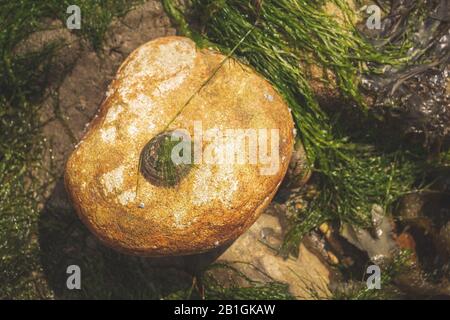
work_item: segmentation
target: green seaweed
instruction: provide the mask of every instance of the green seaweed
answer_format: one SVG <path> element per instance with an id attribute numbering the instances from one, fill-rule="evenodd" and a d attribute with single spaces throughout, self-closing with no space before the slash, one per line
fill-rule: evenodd
<path id="1" fill-rule="evenodd" d="M 266 281 L 254 280 L 238 269 L 233 263 L 225 262 L 216 262 L 208 267 L 206 271 L 194 279 L 193 284 L 190 289 L 176 291 L 163 298 L 168 299 L 197 299 L 222 300 L 291 300 L 296 298 L 289 292 L 289 285 L 285 283 L 279 282 L 272 279 L 265 273 L 254 266 L 250 264 L 249 265 L 254 268 L 270 280 Z M 233 280 L 226 285 L 216 279 L 214 271 L 226 273 L 228 278 Z"/>
<path id="2" fill-rule="evenodd" d="M 336 300 L 373 300 L 394 299 L 402 296 L 402 293 L 393 285 L 397 277 L 410 271 L 412 267 L 411 256 L 411 251 L 407 250 L 402 250 L 397 253 L 392 261 L 381 268 L 380 283 L 380 289 L 370 289 L 364 281 L 355 283 L 358 284 L 353 288 L 347 290 L 339 289 L 335 290 L 330 298 Z"/>
<path id="3" fill-rule="evenodd" d="M 341 24 L 326 14 L 320 3 L 302 0 L 228 1 L 204 1 L 194 1 L 186 14 L 190 19 L 201 22 L 202 35 L 218 49 L 227 53 L 249 30 L 254 29 L 235 51 L 235 58 L 249 64 L 271 82 L 291 108 L 298 131 L 298 137 L 304 145 L 311 168 L 320 177 L 317 189 L 320 193 L 307 209 L 299 211 L 286 238 L 285 251 L 296 246 L 305 233 L 327 220 L 337 219 L 361 226 L 368 226 L 370 222 L 370 209 L 373 204 L 379 204 L 386 208 L 401 195 L 411 190 L 420 173 L 424 157 L 405 150 L 399 144 L 393 152 L 382 145 L 373 143 L 377 140 L 377 133 L 369 127 L 364 134 L 364 139 L 355 138 L 356 133 L 348 133 L 344 125 L 349 119 L 342 118 L 336 121 L 319 104 L 310 83 L 307 67 L 313 65 L 331 72 L 345 104 L 353 106 L 352 112 L 370 124 L 359 86 L 359 76 L 364 73 L 381 73 L 380 67 L 387 64 L 399 65 L 409 61 L 402 48 L 387 46 L 383 48 L 377 48 L 364 39 L 350 22 Z M 335 0 L 337 5 L 347 17 L 352 14 L 345 1 Z M 186 26 L 185 16 L 177 15 L 173 19 Z M 163 0 L 166 5 L 171 0 Z"/>

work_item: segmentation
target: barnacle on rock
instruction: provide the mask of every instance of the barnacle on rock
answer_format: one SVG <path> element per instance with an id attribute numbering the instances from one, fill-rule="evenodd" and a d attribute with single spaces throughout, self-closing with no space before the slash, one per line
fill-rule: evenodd
<path id="1" fill-rule="evenodd" d="M 172 154 L 175 146 L 180 143 L 180 140 L 173 136 L 173 131 L 167 131 L 159 134 L 150 140 L 143 148 L 140 157 L 140 173 L 151 183 L 157 186 L 172 187 L 179 183 L 181 179 L 187 175 L 191 169 L 192 163 L 176 163 L 172 158 Z M 179 155 L 183 156 L 184 149 L 181 149 Z M 190 158 L 192 160 L 192 153 Z M 188 143 L 192 143 L 189 140 Z M 193 150 L 193 148 L 188 149 Z"/>

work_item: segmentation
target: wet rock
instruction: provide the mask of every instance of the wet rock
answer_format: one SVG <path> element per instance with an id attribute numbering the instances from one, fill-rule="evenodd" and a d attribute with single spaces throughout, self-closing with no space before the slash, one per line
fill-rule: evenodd
<path id="1" fill-rule="evenodd" d="M 53 43 L 64 44 L 62 51 L 63 54 L 57 59 L 59 63 L 66 63 L 73 62 L 76 57 L 76 53 L 80 48 L 80 43 L 78 37 L 72 33 L 58 20 L 49 20 L 46 25 L 46 30 L 42 30 L 32 33 L 24 40 L 19 43 L 14 49 L 14 53 L 20 56 L 26 55 L 33 52 L 39 52 L 45 49 L 45 47 L 50 45 Z"/>
<path id="2" fill-rule="evenodd" d="M 289 289 L 292 295 L 305 299 L 312 298 L 316 292 L 322 297 L 326 297 L 330 295 L 328 287 L 330 282 L 331 272 L 328 266 L 317 257 L 308 249 L 302 243 L 299 248 L 299 254 L 297 258 L 291 257 L 285 259 L 278 253 L 283 239 L 283 231 L 278 218 L 267 214 L 262 214 L 252 227 L 230 246 L 219 258 L 218 262 L 228 263 L 250 278 L 259 281 L 277 281 L 289 284 Z M 230 279 L 222 273 L 225 271 L 218 270 L 213 274 L 220 279 L 222 276 L 224 285 L 229 285 L 235 281 L 239 281 L 239 279 Z M 245 282 L 240 284 L 245 286 Z"/>
<path id="3" fill-rule="evenodd" d="M 447 196 L 438 192 L 424 192 L 410 194 L 404 197 L 400 204 L 398 213 L 397 234 L 396 241 L 399 247 L 410 250 L 412 254 L 411 259 L 413 266 L 408 273 L 400 276 L 397 280 L 399 287 L 412 296 L 450 297 L 450 273 L 449 238 L 450 234 L 448 209 L 449 201 Z"/>
<path id="4" fill-rule="evenodd" d="M 367 230 L 356 228 L 348 224 L 344 224 L 341 231 L 342 236 L 359 249 L 368 253 L 370 260 L 377 264 L 381 263 L 385 263 L 391 260 L 397 248 L 392 233 L 393 223 L 391 219 L 383 214 L 382 208 L 375 204 L 371 210 L 373 226 L 372 230 Z"/>
<path id="5" fill-rule="evenodd" d="M 420 239 L 428 238 L 431 242 L 432 247 L 436 249 L 438 254 L 447 257 L 449 250 L 448 242 L 449 232 L 449 223 L 450 219 L 449 210 L 450 201 L 445 193 L 433 192 L 429 193 L 425 192 L 423 193 L 415 193 L 405 196 L 401 201 L 399 208 L 399 231 L 406 230 L 411 233 L 415 233 L 419 239 L 415 239 L 420 242 Z"/>
<path id="6" fill-rule="evenodd" d="M 139 46 L 155 38 L 170 35 L 176 35 L 176 30 L 171 24 L 169 17 L 165 14 L 160 1 L 150 0 L 132 10 L 121 19 L 113 21 L 107 33 L 104 47 L 104 51 L 110 53 L 116 52 L 120 54 L 123 60 L 135 49 Z"/>
<path id="7" fill-rule="evenodd" d="M 448 66 L 449 56 L 448 50 L 450 42 L 448 11 L 448 1 L 427 1 L 423 3 L 412 0 L 401 0 L 391 2 L 390 11 L 382 21 L 381 29 L 375 29 L 370 32 L 365 31 L 379 47 L 388 44 L 401 45 L 407 34 L 412 43 L 408 51 L 411 61 L 404 66 L 395 67 L 385 66 L 384 71 L 379 75 L 362 76 L 362 86 L 375 98 L 373 111 L 384 119 L 384 126 L 390 129 L 389 138 L 394 133 L 411 142 L 424 145 L 429 149 L 430 154 L 435 156 L 443 146 L 448 146 L 450 138 L 450 96 L 448 90 L 449 70 Z"/>

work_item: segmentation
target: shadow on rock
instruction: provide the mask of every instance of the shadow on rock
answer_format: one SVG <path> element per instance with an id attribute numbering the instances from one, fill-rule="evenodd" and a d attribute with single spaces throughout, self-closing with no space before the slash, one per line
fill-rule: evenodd
<path id="1" fill-rule="evenodd" d="M 41 214 L 39 221 L 39 239 L 41 250 L 41 261 L 49 284 L 58 299 L 140 299 L 159 299 L 164 297 L 181 298 L 193 287 L 194 277 L 206 269 L 226 248 L 222 247 L 206 253 L 189 256 L 153 258 L 132 256 L 119 253 L 105 246 L 94 237 L 78 218 L 71 205 L 64 186 L 63 179 L 59 180 Z M 65 272 L 70 265 L 78 265 L 81 270 L 81 290 L 69 290 L 66 285 L 67 279 L 70 275 Z"/>

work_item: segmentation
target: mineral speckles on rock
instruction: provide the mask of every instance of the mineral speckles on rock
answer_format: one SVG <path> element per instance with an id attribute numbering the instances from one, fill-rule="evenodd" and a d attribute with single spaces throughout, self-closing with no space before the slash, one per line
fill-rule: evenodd
<path id="1" fill-rule="evenodd" d="M 154 97 L 155 96 L 162 96 L 167 92 L 171 91 L 177 88 L 183 83 L 187 76 L 187 72 L 179 72 L 175 77 L 171 78 L 160 83 L 157 87 L 153 92 Z"/>
<path id="2" fill-rule="evenodd" d="M 122 193 L 118 196 L 119 203 L 123 205 L 127 205 L 129 203 L 134 201 L 136 197 L 136 193 L 133 191 L 132 191 L 129 190 Z"/>
<path id="3" fill-rule="evenodd" d="M 109 193 L 114 191 L 120 189 L 123 183 L 124 177 L 124 166 L 121 166 L 103 175 L 102 180 L 104 186 L 107 192 Z"/>
<path id="4" fill-rule="evenodd" d="M 129 103 L 129 96 L 131 93 L 132 92 L 131 87 L 130 85 L 123 85 L 117 91 L 119 96 L 124 103 L 128 105 Z"/>
<path id="5" fill-rule="evenodd" d="M 145 77 L 150 77 L 154 76 L 160 78 L 172 76 L 179 72 L 183 69 L 192 68 L 196 55 L 195 48 L 191 42 L 184 40 L 179 40 L 167 44 L 163 44 L 158 47 L 157 55 L 155 56 L 154 47 L 150 47 L 146 45 L 142 46 L 138 49 L 136 55 L 138 56 L 130 64 L 125 67 L 123 74 L 126 74 L 130 72 L 134 73 L 133 79 L 137 79 Z"/>
<path id="6" fill-rule="evenodd" d="M 136 134 L 139 132 L 139 128 L 138 130 L 136 122 L 134 122 L 128 126 L 127 131 L 129 135 L 133 137 L 137 135 Z"/>
<path id="7" fill-rule="evenodd" d="M 120 105 L 116 107 L 113 107 L 109 110 L 105 119 L 105 123 L 107 123 L 107 124 L 117 120 L 118 116 L 123 110 L 122 106 Z"/>
<path id="8" fill-rule="evenodd" d="M 116 135 L 116 128 L 114 127 L 108 127 L 110 128 L 102 129 L 100 131 L 101 137 L 104 142 L 108 143 L 112 143 L 115 141 Z"/>
<path id="9" fill-rule="evenodd" d="M 107 91 L 105 95 L 106 99 L 107 98 L 112 95 L 115 91 L 114 87 L 110 84 L 108 87 Z"/>
<path id="10" fill-rule="evenodd" d="M 215 200 L 219 201 L 226 206 L 230 207 L 235 193 L 237 190 L 239 185 L 239 181 L 235 175 L 235 173 L 233 165 L 205 165 L 196 174 L 193 187 L 194 189 L 193 200 L 193 204 L 198 205 L 202 205 Z M 228 187 L 222 188 L 224 183 Z"/>
<path id="11" fill-rule="evenodd" d="M 155 58 L 155 48 L 144 45 L 137 49 L 136 58 L 127 65 L 125 65 L 120 77 L 116 81 L 121 80 L 124 82 L 119 91 L 121 97 L 124 102 L 128 104 L 135 114 L 139 116 L 148 112 L 153 103 L 150 97 L 142 92 L 143 88 L 142 83 L 150 78 L 154 78 L 159 79 L 159 82 L 151 93 L 152 96 L 159 97 L 177 88 L 184 82 L 193 66 L 196 56 L 195 48 L 189 41 L 183 40 L 179 40 L 172 43 L 159 45 Z M 130 93 L 135 91 L 130 88 L 136 87 L 139 91 L 137 98 L 133 99 Z M 131 73 L 134 77 L 126 76 Z"/>
<path id="12" fill-rule="evenodd" d="M 191 220 L 189 219 L 186 219 L 186 209 L 181 206 L 179 206 L 173 210 L 174 224 L 175 227 L 178 228 L 185 228 L 191 225 Z M 193 220 L 192 218 L 192 222 L 195 222 L 196 218 L 194 218 Z"/>
<path id="13" fill-rule="evenodd" d="M 264 92 L 264 96 L 267 101 L 272 102 L 274 98 L 273 97 L 272 95 L 266 92 L 265 94 Z"/>
<path id="14" fill-rule="evenodd" d="M 156 61 L 156 65 L 167 75 L 172 75 L 178 72 L 182 69 L 191 68 L 196 57 L 196 50 L 191 41 L 182 40 L 176 41 L 166 44 L 158 46 L 160 51 Z"/>
<path id="15" fill-rule="evenodd" d="M 141 115 L 145 107 L 149 108 L 152 104 L 151 98 L 141 92 L 134 101 L 129 101 L 130 97 L 129 95 L 131 87 L 135 86 L 139 89 L 142 89 L 141 82 L 150 77 L 154 77 L 160 80 L 159 84 L 153 89 L 151 96 L 160 97 L 166 93 L 176 89 L 183 83 L 189 74 L 189 70 L 193 68 L 196 55 L 195 47 L 189 41 L 183 40 L 179 40 L 172 43 L 160 45 L 155 58 L 154 48 L 151 48 L 146 45 L 140 47 L 136 52 L 137 57 L 129 64 L 125 66 L 122 74 L 125 75 L 130 73 L 134 73 L 133 77 L 123 76 L 124 84 L 120 90 L 121 97 L 124 102 L 129 103 L 130 107 L 135 110 L 136 114 Z"/>
<path id="16" fill-rule="evenodd" d="M 136 99 L 129 101 L 128 106 L 131 112 L 138 117 L 141 117 L 149 114 L 150 110 L 151 112 L 154 104 L 152 100 L 148 95 L 141 93 L 136 97 Z"/>

